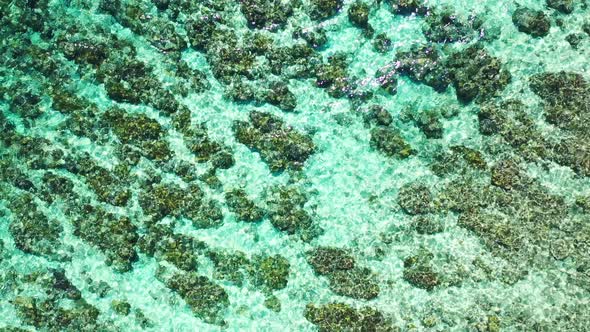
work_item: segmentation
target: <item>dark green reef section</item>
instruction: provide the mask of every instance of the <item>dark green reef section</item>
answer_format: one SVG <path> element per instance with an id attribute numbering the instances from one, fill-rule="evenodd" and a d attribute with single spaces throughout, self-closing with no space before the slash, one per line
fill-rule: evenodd
<path id="1" fill-rule="evenodd" d="M 0 0 L 0 303 L 0 331 L 168 331 L 172 322 L 194 319 L 194 330 L 246 330 L 243 321 L 252 321 L 272 332 L 283 323 L 285 331 L 590 331 L 590 190 L 590 169 L 590 76 L 585 71 L 532 64 L 524 70 L 499 50 L 500 33 L 493 30 L 493 13 L 467 16 L 443 1 L 399 0 L 99 0 Z M 393 216 L 388 227 L 366 225 L 344 231 L 370 237 L 368 246 L 325 240 L 340 224 L 327 222 L 309 169 L 332 158 L 324 136 L 354 137 L 359 149 L 388 168 L 421 168 L 411 179 L 399 180 L 391 191 L 362 196 L 368 211 Z M 536 43 L 557 34 L 566 36 L 555 47 L 590 55 L 590 11 L 585 0 L 541 0 L 510 6 L 511 32 L 521 42 Z M 432 108 L 415 105 L 393 110 L 389 102 L 411 88 L 454 101 L 453 106 Z M 215 107 L 193 102 L 209 93 L 240 112 L 220 129 L 202 118 Z M 469 311 L 460 308 L 462 289 L 509 293 L 546 294 L 537 304 L 513 297 L 508 304 L 479 293 L 468 299 Z M 384 62 L 366 63 L 334 39 L 338 28 L 349 29 L 362 46 Z M 480 249 L 460 260 L 433 244 L 459 236 Z M 265 233 L 282 240 L 281 250 L 241 250 L 238 239 L 245 234 L 258 241 Z M 394 38 L 394 22 L 417 23 L 419 37 L 400 43 Z M 310 107 L 316 98 L 345 106 L 346 115 L 340 118 Z M 311 108 L 322 119 L 333 121 L 334 131 L 302 125 Z M 248 188 L 249 174 L 257 169 L 269 180 L 264 187 Z M 417 309 L 396 307 L 400 292 L 416 298 Z M 250 316 L 248 305 L 260 297 L 263 307 Z M 471 128 L 462 141 L 450 138 L 466 126 Z M 149 303 L 158 303 L 158 317 L 145 310 Z M 386 29 L 376 25 L 384 16 L 393 23 Z M 350 188 L 349 196 L 362 188 Z M 131 297 L 140 292 L 145 299 Z"/>

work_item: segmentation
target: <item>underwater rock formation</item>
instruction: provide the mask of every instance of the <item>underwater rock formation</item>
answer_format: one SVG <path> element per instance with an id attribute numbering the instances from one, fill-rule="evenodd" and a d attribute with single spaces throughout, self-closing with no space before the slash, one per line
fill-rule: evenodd
<path id="1" fill-rule="evenodd" d="M 584 306 L 590 296 L 589 219 L 590 211 L 589 78 L 587 72 L 589 9 L 583 1 L 551 0 L 515 4 L 509 1 L 337 0 L 168 0 L 98 1 L 0 0 L 0 317 L 0 331 L 286 330 L 335 331 L 587 331 L 588 321 Z"/>

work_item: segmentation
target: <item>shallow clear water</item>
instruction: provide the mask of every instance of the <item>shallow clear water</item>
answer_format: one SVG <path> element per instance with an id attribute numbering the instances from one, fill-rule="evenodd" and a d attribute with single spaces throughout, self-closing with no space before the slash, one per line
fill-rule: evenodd
<path id="1" fill-rule="evenodd" d="M 365 1 L 372 35 L 351 23 L 350 10 L 359 3 L 347 0 L 325 19 L 313 19 L 314 3 L 331 1 L 282 2 L 293 11 L 277 8 L 266 17 L 281 17 L 278 30 L 248 24 L 245 7 L 271 8 L 282 1 L 50 1 L 0 1 L 2 48 L 0 74 L 2 136 L 0 150 L 0 330 L 95 331 L 509 331 L 590 331 L 590 317 L 585 308 L 590 300 L 590 151 L 588 144 L 590 12 L 585 1 L 573 1 L 572 13 L 559 12 L 544 1 L 424 1 L 429 13 L 404 15 L 391 8 L 397 1 Z M 410 69 L 402 69 L 403 53 L 421 45 L 431 45 L 440 55 L 434 66 L 451 69 L 447 88 L 438 92 L 412 75 L 424 62 L 415 55 Z M 321 84 L 322 66 L 337 54 L 345 54 L 345 65 L 325 68 L 334 86 L 347 79 L 357 83 L 358 90 L 373 92 L 368 98 L 333 94 Z M 539 10 L 550 27 L 541 38 L 519 30 L 512 15 L 519 8 Z M 281 49 L 306 43 L 293 34 L 298 29 L 325 29 L 326 44 L 299 58 L 295 49 Z M 424 32 L 430 23 L 433 30 L 459 23 L 467 30 L 459 42 L 429 41 Z M 538 74 L 563 72 L 578 74 L 585 82 L 561 80 L 544 94 L 531 87 Z M 387 153 L 375 131 L 392 132 L 412 148 L 410 157 Z M 268 92 L 273 82 L 283 82 L 296 106 L 292 110 L 271 101 Z M 397 92 L 391 95 L 379 87 L 377 71 L 382 67 L 396 68 Z M 484 133 L 481 113 L 498 108 L 504 119 L 494 133 Z M 476 71 L 483 65 L 509 73 L 511 78 L 497 89 L 487 86 L 500 78 Z M 354 261 L 355 270 L 333 256 L 319 257 L 323 247 L 338 248 Z M 250 84 L 254 92 L 243 102 L 229 97 L 238 82 Z M 457 89 L 465 80 L 480 92 L 475 100 L 459 100 Z M 390 124 L 368 118 L 369 108 L 377 105 L 390 115 Z M 229 192 L 241 187 L 250 205 L 232 204 Z M 387 52 L 378 52 L 373 45 L 382 32 L 392 42 Z M 445 11 L 453 14 L 451 21 L 438 26 L 428 19 Z M 162 157 L 148 147 L 153 142 L 168 144 L 168 157 Z M 241 137 L 236 128 L 240 120 L 249 124 L 253 138 Z M 280 126 L 256 127 L 256 111 Z M 302 75 L 289 75 L 289 67 L 296 62 L 310 66 Z M 269 38 L 270 47 L 250 42 L 254 32 Z M 286 272 L 277 264 L 259 263 L 269 257 L 288 261 Z M 262 211 L 250 221 L 240 217 L 240 209 Z M 139 154 L 135 163 L 119 152 L 125 146 Z M 472 45 L 481 46 L 486 55 L 464 56 Z M 216 262 L 217 253 L 244 255 L 239 264 L 224 256 Z M 230 165 L 215 164 L 225 150 L 232 154 Z M 204 138 L 188 131 L 182 125 L 196 127 L 203 123 Z M 419 120 L 433 114 L 434 135 Z M 79 97 L 70 108 L 57 100 L 66 95 Z M 217 16 L 212 33 L 200 20 Z M 198 157 L 212 142 L 217 144 L 211 156 Z M 519 100 L 521 113 L 505 105 L 508 100 Z M 123 203 L 112 198 L 114 193 L 129 190 Z M 302 153 L 305 137 L 314 145 L 309 154 Z M 125 114 L 111 121 L 108 115 L 116 109 Z M 190 30 L 191 19 L 200 22 L 202 30 Z M 554 112 L 565 112 L 570 116 L 551 120 Z M 328 272 L 314 264 L 313 257 L 320 258 Z M 156 46 L 182 40 L 164 51 Z M 191 196 L 188 186 L 198 186 L 200 194 Z M 345 304 L 346 310 L 337 311 L 328 304 Z M 167 186 L 182 193 L 153 191 Z M 163 38 L 165 26 L 176 32 Z M 360 309 L 367 306 L 376 311 L 370 315 Z M 454 161 L 440 161 L 442 152 Z M 277 195 L 278 187 L 293 191 Z M 226 267 L 237 279 L 223 275 Z M 192 256 L 190 267 L 180 264 Z M 273 170 L 273 159 L 283 164 Z M 214 213 L 202 202 L 212 202 Z M 419 183 L 428 193 L 412 187 Z M 163 110 L 176 101 L 173 111 Z M 179 69 L 182 62 L 192 70 Z"/>

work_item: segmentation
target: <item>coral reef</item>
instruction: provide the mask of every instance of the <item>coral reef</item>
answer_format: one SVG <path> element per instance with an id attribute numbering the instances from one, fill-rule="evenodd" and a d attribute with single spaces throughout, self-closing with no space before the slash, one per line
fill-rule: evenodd
<path id="1" fill-rule="evenodd" d="M 138 257 L 134 247 L 138 239 L 137 229 L 127 217 L 118 217 L 103 210 L 95 208 L 91 206 L 83 206 L 81 211 L 79 212 L 80 216 L 73 221 L 75 229 L 73 234 L 95 245 L 106 254 L 106 265 L 111 265 L 116 269 L 120 271 L 127 271 L 131 270 L 133 262 L 137 261 Z"/>
<path id="2" fill-rule="evenodd" d="M 414 152 L 411 146 L 407 143 L 398 131 L 394 129 L 385 127 L 374 127 L 371 131 L 371 135 L 370 142 L 371 146 L 388 157 L 393 157 L 401 159 L 409 158 Z"/>
<path id="3" fill-rule="evenodd" d="M 431 204 L 433 199 L 429 187 L 418 182 L 414 182 L 403 185 L 400 189 L 398 196 L 398 203 L 405 213 L 412 215 L 425 214 L 431 210 Z"/>
<path id="4" fill-rule="evenodd" d="M 264 215 L 264 211 L 260 208 L 255 205 L 248 197 L 246 193 L 243 189 L 235 189 L 228 191 L 225 195 L 226 201 L 229 209 L 237 215 L 238 219 L 243 221 L 252 222 L 261 220 Z"/>
<path id="5" fill-rule="evenodd" d="M 247 21 L 250 28 L 267 29 L 271 31 L 276 30 L 284 26 L 288 18 L 292 15 L 293 11 L 292 4 L 287 1 L 275 1 L 271 2 L 258 0 L 245 0 L 241 1 L 241 10 Z"/>
<path id="6" fill-rule="evenodd" d="M 14 198 L 9 207 L 13 215 L 13 219 L 9 227 L 10 232 L 15 242 L 16 247 L 25 252 L 40 255 L 52 255 L 60 245 L 60 236 L 62 232 L 62 226 L 55 220 L 48 219 L 41 211 L 39 211 L 32 195 L 28 194 L 24 194 Z"/>
<path id="7" fill-rule="evenodd" d="M 229 299 L 225 290 L 205 277 L 197 275 L 195 272 L 187 272 L 185 273 L 175 273 L 164 280 L 165 284 L 180 295 L 191 309 L 195 315 L 203 319 L 207 322 L 219 325 L 223 325 L 224 323 L 221 317 L 223 310 L 225 310 L 229 304 Z"/>
<path id="8" fill-rule="evenodd" d="M 294 129 L 285 125 L 281 119 L 271 114 L 255 111 L 251 111 L 249 117 L 249 122 L 241 121 L 234 123 L 234 130 L 236 139 L 241 143 L 259 152 L 263 160 L 267 162 L 271 171 L 275 172 L 290 169 L 300 169 L 308 158 L 314 153 L 315 145 L 310 137 L 300 133 Z"/>
<path id="9" fill-rule="evenodd" d="M 0 0 L 0 331 L 255 330 L 386 331 L 449 330 L 472 331 L 587 331 L 589 324 L 584 304 L 589 297 L 590 189 L 590 86 L 587 67 L 590 27 L 585 1 L 557 0 L 524 3 L 402 0 L 278 0 L 178 0 L 98 1 Z"/>
<path id="10" fill-rule="evenodd" d="M 428 9 L 426 6 L 426 1 L 420 0 L 386 0 L 392 10 L 397 13 L 404 15 L 409 15 L 414 14 L 423 15 L 427 13 Z"/>
<path id="11" fill-rule="evenodd" d="M 480 27 L 481 23 L 472 17 L 472 22 L 468 23 L 463 22 L 457 15 L 448 9 L 444 9 L 440 11 L 431 11 L 426 15 L 425 24 L 423 28 L 423 32 L 427 40 L 431 42 L 443 43 L 462 42 L 467 42 L 474 36 L 474 30 L 476 30 Z"/>
<path id="12" fill-rule="evenodd" d="M 285 288 L 287 285 L 290 268 L 289 260 L 279 255 L 274 256 L 258 257 L 253 257 L 253 269 L 251 273 L 254 284 L 261 285 L 270 290 L 279 290 Z"/>
<path id="13" fill-rule="evenodd" d="M 333 16 L 338 13 L 338 11 L 342 8 L 343 4 L 343 0 L 312 0 L 310 8 L 309 13 L 310 18 L 317 20 L 324 20 L 329 18 Z"/>
<path id="14" fill-rule="evenodd" d="M 336 294 L 357 299 L 369 300 L 377 297 L 380 291 L 379 285 L 376 282 L 373 273 L 370 269 L 361 267 L 355 266 L 355 260 L 346 250 L 333 247 L 318 247 L 307 253 L 307 260 L 310 265 L 316 274 L 326 276 L 330 284 L 330 289 Z"/>
<path id="15" fill-rule="evenodd" d="M 547 6 L 551 8 L 555 9 L 565 14 L 570 14 L 574 9 L 574 1 L 572 0 L 547 0 Z"/>
<path id="16" fill-rule="evenodd" d="M 549 19 L 543 11 L 536 11 L 529 8 L 523 7 L 515 10 L 512 16 L 512 21 L 519 31 L 529 34 L 535 37 L 542 37 L 547 35 L 551 26 L 551 23 Z"/>
<path id="17" fill-rule="evenodd" d="M 511 80 L 511 73 L 505 69 L 499 59 L 492 56 L 485 50 L 481 44 L 477 44 L 459 52 L 455 53 L 445 62 L 445 66 L 450 70 L 452 83 L 456 90 L 458 99 L 465 102 L 484 100 L 502 91 Z"/>
<path id="18" fill-rule="evenodd" d="M 316 306 L 312 304 L 308 304 L 304 313 L 305 318 L 318 327 L 320 331 L 342 331 L 347 330 L 358 331 L 398 331 L 395 327 L 384 318 L 382 313 L 370 307 L 365 307 L 360 309 L 356 309 L 344 303 L 331 303 L 321 306 Z"/>

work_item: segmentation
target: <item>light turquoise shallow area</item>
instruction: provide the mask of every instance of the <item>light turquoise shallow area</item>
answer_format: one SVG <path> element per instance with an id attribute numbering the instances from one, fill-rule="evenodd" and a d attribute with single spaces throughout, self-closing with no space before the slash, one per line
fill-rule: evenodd
<path id="1" fill-rule="evenodd" d="M 1 190 L 0 205 L 0 282 L 8 280 L 7 271 L 25 274 L 50 267 L 63 268 L 69 280 L 80 290 L 84 299 L 101 311 L 100 318 L 123 331 L 315 331 L 319 329 L 302 316 L 308 303 L 346 303 L 358 308 L 366 305 L 378 309 L 402 331 L 486 331 L 481 322 L 492 316 L 500 317 L 502 331 L 534 331 L 525 327 L 560 320 L 569 305 L 583 307 L 590 304 L 589 290 L 570 283 L 568 272 L 575 262 L 561 261 L 543 268 L 531 267 L 526 276 L 513 284 L 484 278 L 472 263 L 476 259 L 496 269 L 507 262 L 492 253 L 479 236 L 457 225 L 457 215 L 443 215 L 444 231 L 433 235 L 418 235 L 412 227 L 412 217 L 402 211 L 396 200 L 402 185 L 419 180 L 434 191 L 443 190 L 448 179 L 438 177 L 430 170 L 428 157 L 389 158 L 370 146 L 370 132 L 350 100 L 333 98 L 315 85 L 314 79 L 291 79 L 288 85 L 298 101 L 294 112 L 285 112 L 269 104 L 256 105 L 235 103 L 224 97 L 225 86 L 216 80 L 203 53 L 187 48 L 181 55 L 191 66 L 204 72 L 212 87 L 208 91 L 175 97 L 190 109 L 193 122 L 205 122 L 211 138 L 228 146 L 234 152 L 235 166 L 216 172 L 222 187 L 218 189 L 204 187 L 206 196 L 223 203 L 225 191 L 242 186 L 255 203 L 263 205 L 270 187 L 293 182 L 309 196 L 305 209 L 325 232 L 309 242 L 276 230 L 267 218 L 258 223 L 243 223 L 223 205 L 223 224 L 218 228 L 198 229 L 186 220 L 176 220 L 175 233 L 190 235 L 214 248 L 245 252 L 248 256 L 281 254 L 291 265 L 287 287 L 272 293 L 281 301 L 282 310 L 278 313 L 264 307 L 265 294 L 248 282 L 241 287 L 217 280 L 229 295 L 230 304 L 224 314 L 225 327 L 208 324 L 194 315 L 181 297 L 155 278 L 159 261 L 142 253 L 130 272 L 120 273 L 105 264 L 105 254 L 73 234 L 74 230 L 60 202 L 40 207 L 46 216 L 63 224 L 62 249 L 72 255 L 69 261 L 52 260 L 17 250 L 8 226 L 13 218 L 7 204 L 10 195 Z M 575 50 L 564 38 L 590 18 L 590 11 L 578 3 L 573 14 L 564 15 L 548 8 L 541 0 L 499 1 L 436 0 L 427 2 L 431 8 L 446 6 L 464 19 L 473 14 L 483 19 L 486 35 L 485 49 L 500 60 L 512 75 L 512 81 L 497 99 L 521 99 L 546 135 L 556 135 L 555 127 L 544 122 L 541 99 L 529 89 L 529 76 L 543 72 L 573 71 L 590 80 L 590 39 L 588 35 Z M 370 102 L 385 107 L 394 118 L 393 124 L 422 157 L 456 144 L 483 150 L 489 143 L 478 131 L 477 105 L 458 102 L 453 87 L 442 93 L 401 76 L 396 96 L 379 91 Z M 346 0 L 340 14 L 323 22 L 329 42 L 320 52 L 325 59 L 337 52 L 349 53 L 349 74 L 362 78 L 367 87 L 376 87 L 375 71 L 391 62 L 396 52 L 427 42 L 421 30 L 423 17 L 395 15 L 383 5 L 373 5 L 369 21 L 377 33 L 385 32 L 393 42 L 393 51 L 378 54 L 360 30 L 349 23 L 346 12 L 352 1 Z M 261 156 L 236 140 L 232 127 L 236 120 L 246 120 L 253 109 L 273 113 L 297 130 L 312 135 L 316 150 L 300 172 L 271 173 Z M 380 287 L 379 297 L 367 301 L 336 295 L 330 290 L 327 278 L 316 275 L 306 260 L 306 253 L 318 246 L 346 247 L 352 252 L 358 265 L 371 268 Z M 63 2 L 51 1 L 53 6 L 63 6 L 68 19 L 82 26 L 99 25 L 134 44 L 140 60 L 152 65 L 163 87 L 174 85 L 170 62 L 143 38 L 95 11 L 98 4 L 80 0 Z M 68 146 L 77 152 L 89 152 L 101 166 L 110 169 L 117 163 L 113 146 L 103 145 L 58 129 L 67 116 L 53 110 L 47 101 L 46 113 L 28 129 L 17 115 L 9 113 L 9 101 L 2 101 L 0 108 L 17 126 L 18 132 L 47 138 L 58 146 Z M 550 192 L 572 203 L 576 197 L 590 195 L 590 178 L 576 175 L 570 168 L 553 164 L 548 168 L 528 162 L 526 172 Z M 404 281 L 404 258 L 415 254 L 420 247 L 432 251 L 437 270 L 462 280 L 456 284 L 427 291 Z M 534 38 L 517 30 L 510 16 L 519 5 L 546 11 L 553 21 L 563 19 L 563 29 L 553 24 L 548 37 Z M 456 115 L 443 119 L 444 135 L 440 140 L 427 139 L 413 123 L 402 120 L 404 113 L 438 109 Z M 177 159 L 190 161 L 194 158 L 184 145 L 182 135 L 173 129 L 169 118 L 148 105 L 122 105 L 128 113 L 143 113 L 156 120 L 169 131 L 168 139 Z M 114 106 L 102 85 L 92 81 L 90 76 L 77 78 L 77 93 L 104 111 Z M 0 285 L 0 326 L 24 326 L 11 302 L 14 292 L 6 283 Z M 283 30 L 274 33 L 275 42 L 285 46 L 294 43 L 291 37 L 294 27 L 316 25 L 298 9 Z M 110 305 L 114 299 L 124 299 L 153 322 L 152 327 L 141 327 L 133 316 L 118 316 Z M 241 36 L 250 31 L 238 8 L 228 24 Z M 214 263 L 200 256 L 198 274 L 214 279 Z M 135 201 L 124 208 L 109 206 L 113 212 L 134 216 L 142 210 Z M 72 177 L 78 193 L 95 201 L 94 195 L 80 179 Z M 90 287 L 103 280 L 113 289 L 103 298 Z M 458 42 L 441 47 L 446 55 L 467 46 Z M 181 182 L 176 175 L 159 169 L 163 178 Z M 36 289 L 26 289 L 18 294 L 42 297 Z M 204 175 L 208 167 L 196 163 L 193 172 Z M 36 33 L 29 34 L 33 43 L 46 44 Z M 152 167 L 145 159 L 133 173 Z M 1 77 L 0 83 L 8 86 L 11 77 Z M 43 173 L 32 171 L 30 177 L 40 179 Z M 590 322 L 587 311 L 579 320 Z M 424 323 L 434 318 L 434 327 Z M 163 224 L 172 222 L 172 218 L 164 218 Z"/>

